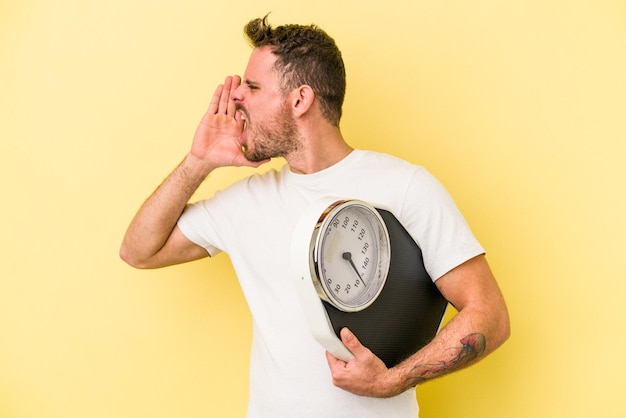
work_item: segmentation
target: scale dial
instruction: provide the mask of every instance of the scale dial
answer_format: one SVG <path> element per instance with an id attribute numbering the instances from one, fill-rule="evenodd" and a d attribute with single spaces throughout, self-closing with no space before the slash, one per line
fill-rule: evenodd
<path id="1" fill-rule="evenodd" d="M 314 285 L 320 297 L 342 311 L 351 312 L 361 311 L 371 305 L 376 299 L 382 290 L 388 274 L 390 262 L 390 241 L 388 231 L 382 218 L 376 209 L 363 201 L 355 200 L 340 200 L 329 206 L 319 219 L 313 234 L 311 244 L 311 267 Z"/>

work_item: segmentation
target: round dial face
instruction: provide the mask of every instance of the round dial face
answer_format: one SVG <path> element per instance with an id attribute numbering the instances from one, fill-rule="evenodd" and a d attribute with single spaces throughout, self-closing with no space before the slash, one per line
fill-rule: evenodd
<path id="1" fill-rule="evenodd" d="M 314 283 L 319 295 L 325 300 L 339 309 L 349 312 L 360 311 L 373 303 L 382 290 L 389 270 L 390 254 L 389 236 L 385 224 L 378 212 L 367 203 L 355 200 L 335 202 L 322 216 L 314 234 L 313 262 L 315 274 Z"/>

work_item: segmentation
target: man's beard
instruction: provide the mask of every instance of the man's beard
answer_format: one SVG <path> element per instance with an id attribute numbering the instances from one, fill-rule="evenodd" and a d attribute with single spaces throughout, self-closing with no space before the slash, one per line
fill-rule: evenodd
<path id="1" fill-rule="evenodd" d="M 287 102 L 279 114 L 272 121 L 261 123 L 257 126 L 252 120 L 254 128 L 248 126 L 250 138 L 246 141 L 247 145 L 243 152 L 248 161 L 259 162 L 276 157 L 284 157 L 299 150 L 301 145 L 296 124 L 290 113 Z"/>

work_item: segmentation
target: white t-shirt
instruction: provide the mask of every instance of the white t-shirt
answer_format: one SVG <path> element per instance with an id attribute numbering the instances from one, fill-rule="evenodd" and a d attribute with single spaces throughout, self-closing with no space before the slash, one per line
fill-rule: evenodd
<path id="1" fill-rule="evenodd" d="M 293 174 L 286 165 L 279 171 L 273 170 L 241 180 L 209 199 L 194 204 L 185 211 L 178 222 L 181 231 L 193 242 L 207 249 L 211 256 L 223 251 L 229 254 L 253 317 L 253 342 L 251 352 L 249 418 L 299 417 L 417 417 L 418 409 L 414 388 L 389 400 L 357 396 L 333 386 L 324 350 L 310 334 L 290 272 L 290 248 L 292 235 L 300 215 L 309 204 L 320 198 L 330 196 L 359 199 L 389 210 L 397 217 L 421 248 L 427 272 L 435 280 L 458 265 L 484 252 L 451 198 L 442 185 L 423 168 L 391 156 L 369 151 L 355 150 L 340 162 L 322 171 L 307 175 Z"/>

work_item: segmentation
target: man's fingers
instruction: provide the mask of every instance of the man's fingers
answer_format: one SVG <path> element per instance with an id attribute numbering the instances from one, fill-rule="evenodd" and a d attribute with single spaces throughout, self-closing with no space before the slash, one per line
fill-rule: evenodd
<path id="1" fill-rule="evenodd" d="M 224 85 L 219 85 L 216 89 L 213 96 L 207 111 L 210 114 L 215 114 L 218 112 L 219 104 L 223 89 L 224 89 Z"/>
<path id="2" fill-rule="evenodd" d="M 236 75 L 232 77 L 232 80 L 229 93 L 229 97 L 227 109 L 227 115 L 232 116 L 234 117 L 236 113 L 236 107 L 235 102 L 233 99 L 233 94 L 237 88 L 238 88 L 241 83 L 241 78 Z"/>
<path id="3" fill-rule="evenodd" d="M 211 101 L 207 112 L 210 114 L 222 114 L 235 117 L 236 107 L 235 103 L 232 99 L 232 95 L 239 86 L 241 82 L 241 78 L 238 76 L 229 76 L 225 78 L 224 84 L 220 84 L 216 89 Z"/>
<path id="4" fill-rule="evenodd" d="M 232 77 L 228 76 L 225 80 L 221 93 L 217 113 L 227 114 L 228 109 L 230 100 L 230 96 L 232 84 Z"/>
<path id="5" fill-rule="evenodd" d="M 360 341 L 359 341 L 353 333 L 346 327 L 345 327 L 340 331 L 341 338 L 344 344 L 347 347 L 352 351 L 352 349 L 359 348 L 361 345 Z"/>

